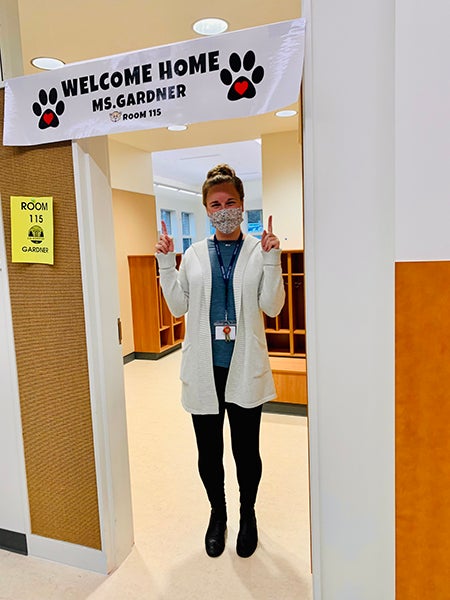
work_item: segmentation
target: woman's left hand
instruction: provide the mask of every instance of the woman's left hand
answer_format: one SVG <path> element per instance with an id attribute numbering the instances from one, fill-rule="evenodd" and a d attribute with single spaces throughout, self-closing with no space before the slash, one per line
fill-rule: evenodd
<path id="1" fill-rule="evenodd" d="M 268 224 L 267 233 L 265 229 L 262 235 L 261 242 L 261 246 L 263 251 L 267 252 L 273 249 L 280 249 L 280 244 L 279 239 L 273 234 L 272 229 L 272 216 L 269 216 L 268 220 Z"/>

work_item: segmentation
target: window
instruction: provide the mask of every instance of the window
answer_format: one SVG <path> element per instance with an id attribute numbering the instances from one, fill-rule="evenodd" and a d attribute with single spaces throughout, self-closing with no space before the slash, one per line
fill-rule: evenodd
<path id="1" fill-rule="evenodd" d="M 247 223 L 247 232 L 260 239 L 264 230 L 263 221 L 263 213 L 262 209 L 258 209 L 254 210 L 250 210 L 246 211 Z"/>
<path id="2" fill-rule="evenodd" d="M 193 215 L 192 213 L 182 212 L 181 214 L 182 236 L 182 242 L 183 254 L 187 249 L 192 243 L 192 231 Z"/>
<path id="3" fill-rule="evenodd" d="M 161 209 L 160 213 L 161 217 L 161 221 L 164 221 L 166 225 L 168 234 L 172 236 L 172 211 L 167 210 L 165 209 Z"/>

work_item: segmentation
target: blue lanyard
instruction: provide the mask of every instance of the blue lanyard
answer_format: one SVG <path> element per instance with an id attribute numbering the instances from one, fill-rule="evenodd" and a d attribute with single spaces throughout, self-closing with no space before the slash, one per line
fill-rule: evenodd
<path id="1" fill-rule="evenodd" d="M 215 234 L 214 239 L 214 244 L 220 268 L 222 276 L 225 286 L 225 321 L 229 320 L 228 319 L 228 298 L 229 282 L 231 275 L 232 270 L 243 242 L 243 236 L 242 232 L 241 232 L 233 251 L 231 259 L 227 269 L 225 268 L 218 241 Z"/>

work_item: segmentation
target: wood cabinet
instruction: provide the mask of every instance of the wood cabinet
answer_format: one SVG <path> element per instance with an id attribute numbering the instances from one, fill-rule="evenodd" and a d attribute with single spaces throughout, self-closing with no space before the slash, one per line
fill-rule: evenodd
<path id="1" fill-rule="evenodd" d="M 277 397 L 273 402 L 280 403 L 302 405 L 307 405 L 307 388 L 306 365 L 306 359 L 302 358 L 276 357 L 270 356 L 270 363 L 277 395 Z"/>
<path id="2" fill-rule="evenodd" d="M 305 305 L 304 282 L 304 256 L 302 250 L 282 251 L 281 259 L 282 265 L 282 273 L 286 294 L 285 304 L 279 315 L 273 318 L 265 316 L 265 327 L 271 367 L 277 394 L 276 402 L 307 405 L 306 354 Z"/>
<path id="3" fill-rule="evenodd" d="M 168 353 L 179 348 L 184 337 L 185 331 L 185 324 L 184 317 L 176 318 L 171 314 L 162 293 L 159 281 L 159 275 L 157 261 L 155 255 L 139 255 L 135 256 L 128 256 L 131 296 L 135 358 L 157 359 Z M 178 266 L 181 260 L 181 255 L 177 254 L 176 259 Z"/>
<path id="4" fill-rule="evenodd" d="M 302 250 L 283 251 L 281 257 L 283 278 L 286 295 L 285 305 L 277 317 L 265 317 L 265 326 L 268 348 L 270 356 L 298 357 L 304 358 L 306 354 L 305 307 L 304 284 L 304 258 Z"/>

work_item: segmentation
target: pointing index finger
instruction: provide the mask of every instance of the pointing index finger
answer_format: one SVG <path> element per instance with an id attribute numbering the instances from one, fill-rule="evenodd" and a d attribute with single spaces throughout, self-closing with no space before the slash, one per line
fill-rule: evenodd
<path id="1" fill-rule="evenodd" d="M 161 220 L 161 225 L 162 233 L 163 235 L 167 235 L 168 234 L 166 225 L 164 220 Z"/>
<path id="2" fill-rule="evenodd" d="M 271 234 L 273 233 L 272 228 L 272 216 L 271 214 L 268 218 L 268 233 Z"/>

